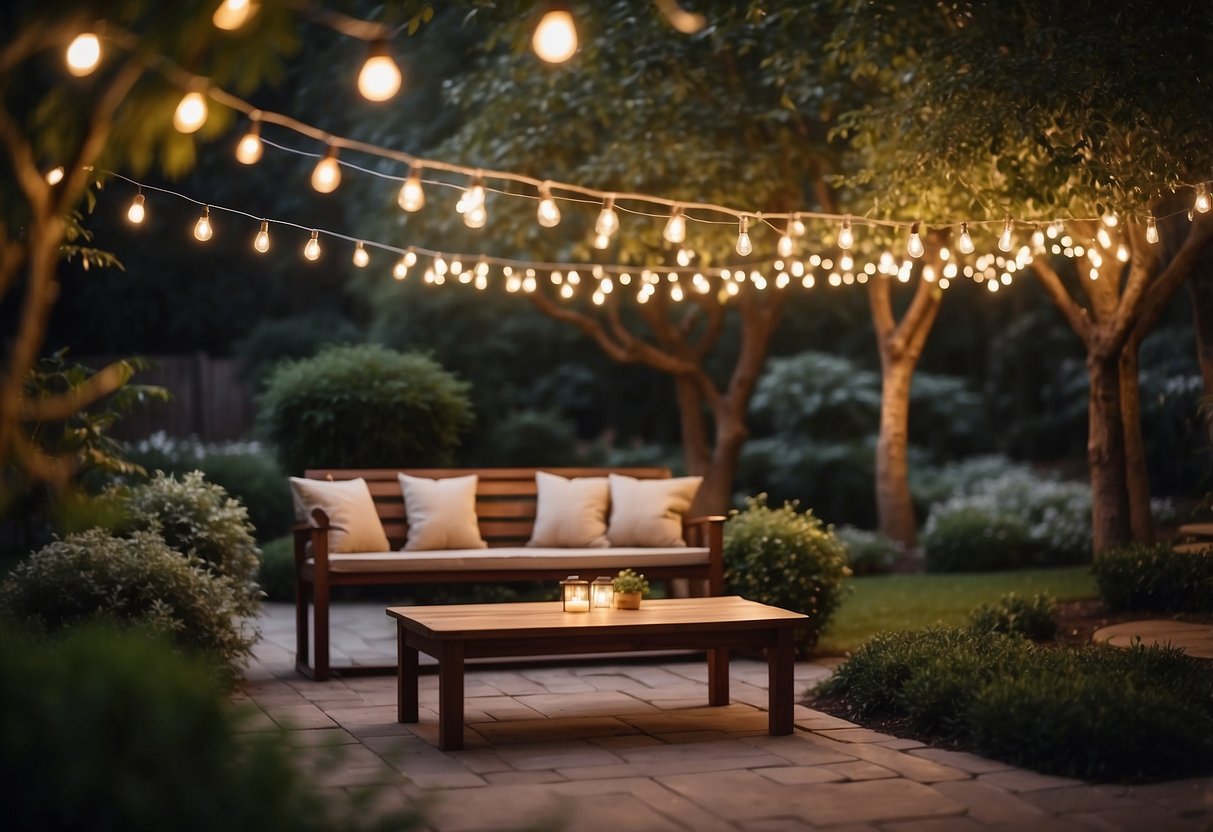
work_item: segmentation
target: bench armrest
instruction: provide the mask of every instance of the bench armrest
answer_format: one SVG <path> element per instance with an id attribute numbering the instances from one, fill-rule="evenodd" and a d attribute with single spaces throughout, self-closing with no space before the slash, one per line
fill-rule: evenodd
<path id="1" fill-rule="evenodd" d="M 316 573 L 327 572 L 328 550 L 328 532 L 331 528 L 327 514 L 320 507 L 312 510 L 312 523 L 296 523 L 293 527 L 295 562 L 297 571 L 301 571 L 308 556 L 307 547 L 311 544 L 311 555 L 314 560 Z"/>
<path id="2" fill-rule="evenodd" d="M 723 527 L 727 517 L 718 515 L 683 518 L 684 531 L 688 544 L 709 549 L 710 576 L 709 581 L 709 590 L 711 595 L 721 595 L 724 590 Z"/>

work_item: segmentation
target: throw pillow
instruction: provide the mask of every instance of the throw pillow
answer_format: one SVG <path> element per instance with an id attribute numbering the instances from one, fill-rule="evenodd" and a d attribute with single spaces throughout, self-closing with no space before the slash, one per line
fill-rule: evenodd
<path id="1" fill-rule="evenodd" d="M 328 481 L 294 477 L 290 480 L 297 519 L 302 522 L 312 523 L 311 512 L 318 507 L 326 513 L 330 522 L 329 553 L 374 552 L 388 551 L 390 546 L 366 482 L 363 478 L 339 481 Z"/>
<path id="2" fill-rule="evenodd" d="M 612 546 L 663 547 L 686 546 L 682 535 L 682 519 L 689 509 L 702 482 L 702 477 L 640 480 L 615 474 L 609 474 L 611 510 L 607 536 Z"/>
<path id="3" fill-rule="evenodd" d="M 403 547 L 404 551 L 488 548 L 480 534 L 475 506 L 478 477 L 474 475 L 440 479 L 428 479 L 398 474 L 405 502 L 406 520 L 409 526 L 407 541 Z"/>
<path id="4" fill-rule="evenodd" d="M 537 496 L 536 516 L 531 538 L 527 545 L 533 547 L 566 548 L 604 548 L 608 546 L 606 517 L 609 497 L 608 479 L 604 477 L 568 479 L 539 470 L 536 474 Z"/>

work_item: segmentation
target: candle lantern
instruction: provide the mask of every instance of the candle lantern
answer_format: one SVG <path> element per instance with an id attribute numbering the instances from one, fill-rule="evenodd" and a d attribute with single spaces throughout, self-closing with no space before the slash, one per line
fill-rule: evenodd
<path id="1" fill-rule="evenodd" d="M 610 609 L 613 605 L 614 590 L 611 577 L 598 577 L 593 582 L 591 586 L 592 607 L 595 609 Z"/>
<path id="2" fill-rule="evenodd" d="M 565 613 L 573 613 L 588 612 L 591 606 L 590 585 L 589 581 L 580 579 L 579 576 L 573 575 L 561 581 L 563 609 Z"/>

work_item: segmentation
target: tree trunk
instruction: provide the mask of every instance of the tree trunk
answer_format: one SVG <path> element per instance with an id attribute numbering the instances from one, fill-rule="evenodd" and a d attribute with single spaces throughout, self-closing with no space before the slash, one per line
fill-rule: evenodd
<path id="1" fill-rule="evenodd" d="M 1141 426 L 1140 405 L 1140 382 L 1138 360 L 1139 343 L 1137 337 L 1132 337 L 1122 350 L 1119 363 L 1121 394 L 1121 414 L 1124 436 L 1126 483 L 1130 528 L 1133 540 L 1145 543 L 1153 542 L 1154 533 L 1150 502 L 1149 478 Z"/>
<path id="2" fill-rule="evenodd" d="M 732 503 L 734 481 L 741 451 L 748 433 L 743 421 L 726 408 L 720 408 L 716 415 L 716 443 L 709 463 L 701 473 L 704 480 L 692 506 L 692 516 L 726 514 Z"/>
<path id="3" fill-rule="evenodd" d="M 1097 556 L 1109 548 L 1125 544 L 1130 540 L 1129 510 L 1127 494 L 1119 356 L 1108 357 L 1092 352 L 1088 354 L 1087 367 L 1090 385 L 1088 454 L 1093 506 L 1093 552 Z"/>
<path id="4" fill-rule="evenodd" d="M 1193 272 L 1188 283 L 1191 295 L 1198 360 L 1202 376 L 1205 396 L 1213 397 L 1213 268 L 1203 260 Z M 1206 424 L 1213 428 L 1213 411 L 1206 410 Z"/>
<path id="5" fill-rule="evenodd" d="M 914 356 L 903 354 L 885 359 L 882 383 L 879 437 L 876 452 L 876 495 L 880 532 L 890 538 L 901 542 L 909 548 L 917 544 L 917 526 L 908 481 L 908 427 L 910 392 L 915 360 Z"/>

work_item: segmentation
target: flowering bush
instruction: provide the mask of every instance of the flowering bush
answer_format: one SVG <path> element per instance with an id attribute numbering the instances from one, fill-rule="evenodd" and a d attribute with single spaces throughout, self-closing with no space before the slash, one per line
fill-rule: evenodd
<path id="1" fill-rule="evenodd" d="M 854 575 L 884 574 L 890 572 L 898 558 L 904 554 L 904 546 L 876 531 L 870 531 L 847 525 L 835 528 L 835 535 L 846 548 L 848 565 Z"/>

